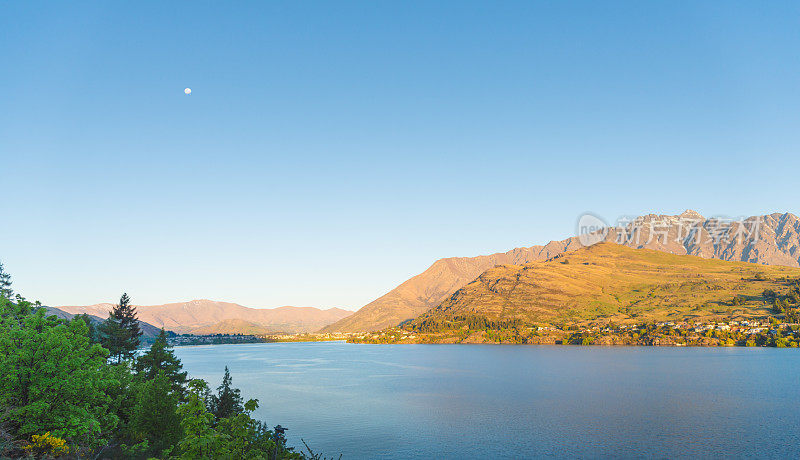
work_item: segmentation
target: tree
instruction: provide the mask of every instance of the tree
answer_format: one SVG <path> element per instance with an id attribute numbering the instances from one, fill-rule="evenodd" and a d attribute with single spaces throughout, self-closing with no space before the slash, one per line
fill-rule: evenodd
<path id="1" fill-rule="evenodd" d="M 136 310 L 130 303 L 130 297 L 125 293 L 121 296 L 119 304 L 115 306 L 108 318 L 100 327 L 101 341 L 102 345 L 110 351 L 110 357 L 114 359 L 116 363 L 132 358 L 139 345 L 139 340 L 141 333 L 136 315 Z"/>
<path id="2" fill-rule="evenodd" d="M 48 432 L 71 443 L 95 446 L 104 444 L 117 424 L 118 418 L 108 409 L 109 398 L 105 391 L 112 382 L 106 365 L 107 351 L 98 345 L 92 345 L 87 336 L 87 326 L 80 318 L 68 321 L 45 315 L 45 311 L 19 297 L 15 303 L 0 297 L 0 407 L 5 408 L 0 415 L 0 421 L 21 439 Z"/>
<path id="3" fill-rule="evenodd" d="M 308 458 L 286 446 L 281 426 L 272 431 L 251 416 L 257 405 L 256 399 L 243 403 L 239 390 L 233 387 L 228 367 L 216 396 L 211 396 L 206 382 L 193 379 L 184 390 L 186 373 L 168 345 L 164 331 L 140 362 L 125 360 L 110 366 L 108 350 L 90 340 L 89 322 L 81 315 L 68 320 L 46 315 L 46 310 L 17 296 L 14 302 L 0 296 L 0 442 L 0 456 L 16 458 L 27 456 L 85 458 L 145 458 L 153 454 L 165 458 L 208 458 L 258 460 L 297 460 Z M 186 394 L 182 399 L 178 389 Z"/>
<path id="4" fill-rule="evenodd" d="M 159 373 L 163 373 L 170 382 L 173 392 L 178 396 L 180 400 L 184 399 L 185 388 L 187 381 L 187 372 L 182 371 L 182 365 L 180 361 L 175 355 L 173 349 L 168 345 L 166 333 L 164 329 L 162 329 L 149 350 L 137 359 L 134 367 L 139 377 L 145 380 L 150 380 L 156 377 Z"/>
<path id="5" fill-rule="evenodd" d="M 147 441 L 151 453 L 157 455 L 180 440 L 183 433 L 181 425 L 181 420 L 177 413 L 179 401 L 179 396 L 173 389 L 172 383 L 163 370 L 158 370 L 155 376 L 142 384 L 138 392 L 131 422 L 131 431 L 138 441 Z"/>
<path id="6" fill-rule="evenodd" d="M 89 315 L 84 313 L 75 317 L 83 320 L 86 324 L 88 329 L 87 336 L 90 340 L 91 343 L 100 343 L 100 338 L 99 338 L 97 329 L 94 324 L 94 323 Z"/>
<path id="7" fill-rule="evenodd" d="M 222 440 L 220 434 L 213 429 L 214 415 L 207 410 L 204 395 L 208 394 L 208 387 L 205 381 L 198 379 L 189 381 L 187 402 L 178 407 L 177 412 L 181 419 L 181 426 L 184 432 L 184 437 L 167 453 L 170 458 L 192 459 L 201 458 L 222 458 Z"/>
<path id="8" fill-rule="evenodd" d="M 283 433 L 285 429 L 279 425 L 275 427 L 275 431 L 270 431 L 264 423 L 254 419 L 250 415 L 258 406 L 257 400 L 252 399 L 243 404 L 243 412 L 220 420 L 217 425 L 216 430 L 225 436 L 225 447 L 231 458 L 242 459 L 298 459 L 303 457 L 286 446 Z"/>
<path id="9" fill-rule="evenodd" d="M 10 275 L 4 272 L 3 264 L 0 262 L 0 297 L 11 300 L 13 296 L 13 291 L 11 288 L 12 283 Z"/>
<path id="10" fill-rule="evenodd" d="M 110 399 L 109 408 L 109 412 L 116 415 L 119 420 L 116 433 L 116 438 L 133 439 L 131 424 L 134 415 L 134 411 L 140 390 L 141 384 L 140 380 L 136 377 L 127 363 L 123 363 L 117 365 L 107 366 L 111 379 L 111 385 L 104 390 Z"/>
<path id="11" fill-rule="evenodd" d="M 306 457 L 281 443 L 277 444 L 275 434 L 268 429 L 265 424 L 253 419 L 250 414 L 259 406 L 256 400 L 250 400 L 244 403 L 240 412 L 216 421 L 213 414 L 209 412 L 203 401 L 209 390 L 204 380 L 191 380 L 188 385 L 188 395 L 186 404 L 181 404 L 177 411 L 181 418 L 181 425 L 185 434 L 174 447 L 166 452 L 168 458 L 190 459 L 205 458 L 247 460 L 302 460 Z M 321 456 L 312 456 L 312 458 L 321 458 Z"/>
<path id="12" fill-rule="evenodd" d="M 224 418 L 244 412 L 242 396 L 239 389 L 232 388 L 232 379 L 230 375 L 228 367 L 226 366 L 222 383 L 218 388 L 218 394 L 211 396 L 210 405 L 210 410 L 218 420 Z"/>

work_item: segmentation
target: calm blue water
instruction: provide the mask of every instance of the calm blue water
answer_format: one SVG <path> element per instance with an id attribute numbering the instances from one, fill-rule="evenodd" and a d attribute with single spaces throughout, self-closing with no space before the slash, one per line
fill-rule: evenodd
<path id="1" fill-rule="evenodd" d="M 313 449 L 348 459 L 393 459 L 577 457 L 800 457 L 800 351 L 788 349 L 721 348 L 645 348 L 446 345 L 359 345 L 340 343 L 294 343 L 185 347 L 175 349 L 191 376 L 207 379 L 216 388 L 227 364 L 244 396 L 262 401 L 257 416 L 272 425 L 288 426 L 289 444 L 299 445 L 302 436 Z"/>

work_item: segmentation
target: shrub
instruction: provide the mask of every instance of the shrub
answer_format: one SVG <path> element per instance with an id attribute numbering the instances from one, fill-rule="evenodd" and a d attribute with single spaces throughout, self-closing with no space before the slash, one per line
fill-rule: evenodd
<path id="1" fill-rule="evenodd" d="M 55 457 L 68 454 L 69 450 L 65 440 L 55 436 L 52 436 L 50 432 L 47 432 L 42 435 L 32 435 L 30 444 L 24 447 L 25 450 L 38 456 L 42 456 L 43 455 Z"/>

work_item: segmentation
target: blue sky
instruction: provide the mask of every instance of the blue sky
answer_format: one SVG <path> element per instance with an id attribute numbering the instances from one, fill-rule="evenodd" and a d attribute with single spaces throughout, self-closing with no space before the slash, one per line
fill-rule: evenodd
<path id="1" fill-rule="evenodd" d="M 572 236 L 578 215 L 587 210 L 606 217 L 654 212 L 674 214 L 691 207 L 704 214 L 745 215 L 798 211 L 797 172 L 800 141 L 800 5 L 792 2 L 284 2 L 97 2 L 5 2 L 0 5 L 0 205 L 0 257 L 22 294 L 52 305 L 112 302 L 125 290 L 141 305 L 208 297 L 261 308 L 290 305 L 357 309 L 442 257 L 485 254 Z"/>

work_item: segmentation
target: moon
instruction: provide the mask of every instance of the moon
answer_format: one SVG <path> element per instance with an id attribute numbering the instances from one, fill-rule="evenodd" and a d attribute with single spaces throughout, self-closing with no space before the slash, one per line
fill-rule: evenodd
<path id="1" fill-rule="evenodd" d="M 192 91 L 190 87 L 189 89 L 188 87 L 184 89 L 184 93 L 187 95 L 190 95 Z"/>

